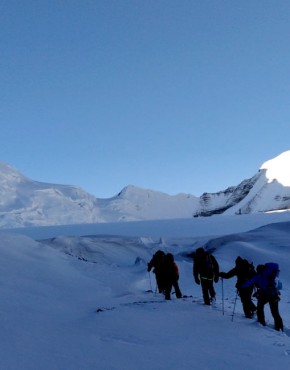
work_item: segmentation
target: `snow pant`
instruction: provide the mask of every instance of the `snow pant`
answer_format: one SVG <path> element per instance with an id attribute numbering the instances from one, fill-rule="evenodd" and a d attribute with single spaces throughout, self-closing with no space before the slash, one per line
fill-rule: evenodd
<path id="1" fill-rule="evenodd" d="M 165 283 L 164 279 L 163 274 L 158 271 L 159 272 L 155 272 L 156 282 L 159 294 L 160 293 L 164 293 L 165 287 Z"/>
<path id="2" fill-rule="evenodd" d="M 244 313 L 246 318 L 252 318 L 254 313 L 257 309 L 255 305 L 252 300 L 252 294 L 253 290 L 251 286 L 250 288 L 239 288 L 238 291 L 242 304 Z"/>
<path id="3" fill-rule="evenodd" d="M 258 322 L 262 324 L 264 326 L 266 325 L 264 312 L 264 308 L 265 304 L 269 303 L 271 313 L 274 319 L 275 330 L 279 330 L 278 331 L 282 330 L 283 332 L 283 322 L 281 317 L 279 313 L 279 309 L 278 305 L 280 300 L 278 296 L 271 297 L 264 295 L 258 297 L 257 310 L 257 316 Z"/>
<path id="4" fill-rule="evenodd" d="M 204 302 L 206 305 L 210 305 L 211 301 L 211 300 L 215 299 L 216 294 L 214 288 L 213 283 L 213 279 L 205 278 L 201 277 L 201 283 L 202 291 Z"/>
<path id="5" fill-rule="evenodd" d="M 171 298 L 171 294 L 172 286 L 175 290 L 175 293 L 177 298 L 181 298 L 182 296 L 182 294 L 179 287 L 178 281 L 174 281 L 172 282 L 168 282 L 165 286 L 165 298 L 166 300 L 170 300 Z"/>

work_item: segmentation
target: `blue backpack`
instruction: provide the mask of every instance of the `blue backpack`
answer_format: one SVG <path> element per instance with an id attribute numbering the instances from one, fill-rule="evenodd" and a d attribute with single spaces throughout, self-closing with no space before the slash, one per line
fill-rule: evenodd
<path id="1" fill-rule="evenodd" d="M 279 265 L 276 263 L 271 262 L 265 264 L 265 268 L 263 272 L 263 273 L 265 280 L 265 286 L 264 288 L 267 293 L 271 295 L 279 294 L 279 292 L 282 288 L 282 283 L 278 280 L 280 270 L 279 269 Z"/>

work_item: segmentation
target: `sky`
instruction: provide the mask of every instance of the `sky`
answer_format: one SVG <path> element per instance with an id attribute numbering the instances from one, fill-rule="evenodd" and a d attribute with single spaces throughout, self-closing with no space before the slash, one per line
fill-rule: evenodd
<path id="1" fill-rule="evenodd" d="M 223 190 L 253 176 L 264 162 L 290 149 L 288 137 L 290 109 L 289 99 L 290 61 L 289 39 L 290 35 L 290 3 L 265 0 L 219 0 L 174 1 L 170 0 L 74 0 L 66 1 L 44 0 L 0 0 L 0 51 L 0 93 L 1 133 L 0 160 L 13 166 L 29 178 L 43 182 L 77 185 L 99 198 L 111 198 L 129 184 L 170 194 L 188 193 L 198 196 L 203 193 Z"/>

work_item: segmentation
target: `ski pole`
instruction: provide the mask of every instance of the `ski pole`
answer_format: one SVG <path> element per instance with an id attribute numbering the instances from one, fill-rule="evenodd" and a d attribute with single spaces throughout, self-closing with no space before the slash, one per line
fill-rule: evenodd
<path id="1" fill-rule="evenodd" d="M 233 321 L 235 310 L 237 299 L 238 294 L 238 290 L 236 290 L 236 294 L 235 298 L 233 311 L 232 316 L 232 321 Z"/>
<path id="2" fill-rule="evenodd" d="M 157 293 L 157 291 L 158 285 L 157 287 L 157 282 L 156 282 L 155 295 L 156 297 Z"/>
<path id="3" fill-rule="evenodd" d="M 150 291 L 153 292 L 152 287 L 151 278 L 150 271 L 148 271 L 149 277 L 150 287 Z"/>
<path id="4" fill-rule="evenodd" d="M 222 312 L 224 316 L 224 291 L 223 278 L 221 279 L 222 283 Z"/>

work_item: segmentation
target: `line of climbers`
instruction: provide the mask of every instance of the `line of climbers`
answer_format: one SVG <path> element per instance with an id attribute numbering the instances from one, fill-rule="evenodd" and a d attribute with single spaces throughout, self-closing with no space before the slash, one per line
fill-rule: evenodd
<path id="1" fill-rule="evenodd" d="M 271 313 L 273 317 L 276 331 L 283 331 L 283 322 L 279 312 L 280 292 L 276 282 L 279 272 L 279 266 L 275 263 L 267 263 L 263 265 L 258 265 L 255 271 L 254 265 L 247 260 L 238 256 L 235 261 L 235 266 L 227 272 L 220 272 L 218 263 L 215 257 L 202 247 L 198 247 L 193 255 L 193 274 L 196 284 L 201 285 L 204 304 L 209 306 L 216 298 L 216 293 L 214 287 L 214 283 L 218 283 L 219 278 L 228 279 L 237 276 L 236 289 L 241 301 L 245 317 L 252 318 L 256 312 L 258 322 L 264 326 L 266 326 L 264 310 L 264 306 L 269 303 Z M 156 279 L 157 286 L 159 293 L 163 293 L 166 300 L 170 300 L 171 292 L 173 287 L 177 298 L 182 298 L 182 294 L 179 287 L 179 274 L 178 267 L 171 252 L 166 254 L 159 249 L 153 256 L 151 260 L 148 264 L 147 271 L 149 272 L 153 269 Z M 252 297 L 257 297 L 257 307 L 253 302 Z"/>

